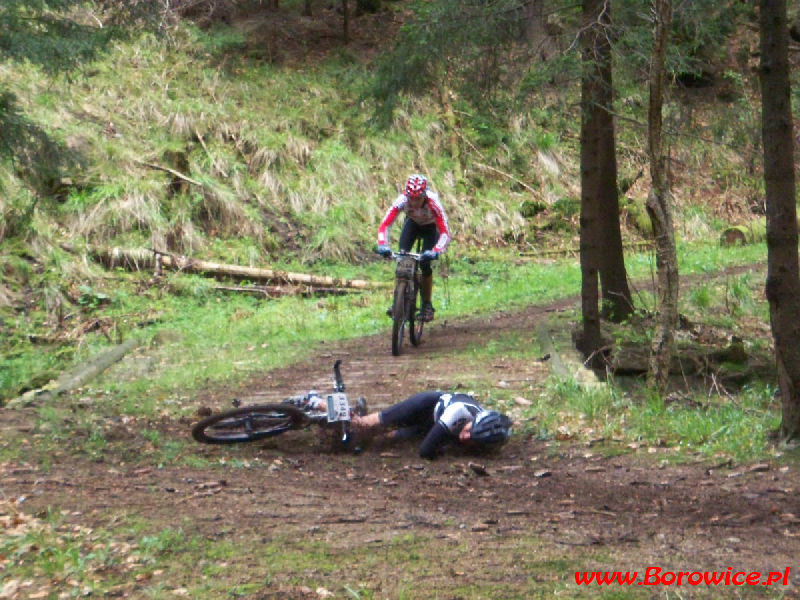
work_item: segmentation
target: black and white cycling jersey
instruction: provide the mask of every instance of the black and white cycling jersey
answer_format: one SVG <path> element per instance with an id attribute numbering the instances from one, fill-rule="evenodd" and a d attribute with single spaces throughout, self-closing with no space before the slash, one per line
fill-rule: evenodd
<path id="1" fill-rule="evenodd" d="M 466 394 L 458 394 L 442 393 L 439 398 L 434 409 L 433 417 L 434 421 L 440 423 L 448 429 L 448 431 L 454 435 L 458 435 L 467 423 L 474 421 L 478 414 L 486 410 L 476 402 L 473 397 Z"/>

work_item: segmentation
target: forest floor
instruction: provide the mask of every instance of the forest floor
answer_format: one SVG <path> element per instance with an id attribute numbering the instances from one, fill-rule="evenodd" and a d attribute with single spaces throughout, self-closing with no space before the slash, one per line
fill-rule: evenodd
<path id="1" fill-rule="evenodd" d="M 270 598 L 361 597 L 372 598 L 482 598 L 494 589 L 493 597 L 604 597 L 614 588 L 584 587 L 575 584 L 576 571 L 638 571 L 634 585 L 614 587 L 626 597 L 800 597 L 800 504 L 800 470 L 792 463 L 735 464 L 726 460 L 670 460 L 669 449 L 598 439 L 587 442 L 540 440 L 532 433 L 517 435 L 495 456 L 474 456 L 452 448 L 434 462 L 418 459 L 415 444 L 369 445 L 359 454 L 327 453 L 319 436 L 309 430 L 235 448 L 189 444 L 169 464 L 154 463 L 151 440 L 142 434 L 143 425 L 131 420 L 110 424 L 105 437 L 116 440 L 99 461 L 76 452 L 55 453 L 48 465 L 0 463 L 0 487 L 5 498 L 26 497 L 20 508 L 30 514 L 60 511 L 73 526 L 105 529 L 133 517 L 146 519 L 152 532 L 179 526 L 214 544 L 224 539 L 242 550 L 216 578 L 223 588 L 270 581 L 235 597 Z M 422 345 L 394 358 L 388 350 L 388 333 L 329 345 L 297 364 L 261 375 L 238 388 L 209 390 L 190 401 L 198 408 L 223 409 L 234 396 L 246 402 L 269 401 L 310 388 L 329 390 L 333 359 L 342 358 L 348 394 L 366 396 L 372 409 L 382 407 L 422 389 L 454 388 L 461 373 L 480 374 L 489 385 L 511 386 L 526 396 L 548 377 L 548 362 L 523 362 L 507 357 L 488 364 L 470 359 L 469 350 L 510 332 L 531 331 L 565 307 L 561 304 L 456 321 L 443 317 L 431 325 Z M 207 579 L 195 557 L 190 565 L 172 566 L 142 580 L 125 581 L 115 588 L 116 597 L 138 597 L 159 578 L 186 592 Z M 688 574 L 681 585 L 667 585 L 674 572 L 762 573 L 758 585 L 689 585 Z M 302 554 L 325 547 L 318 564 L 268 563 L 263 554 L 272 543 Z M 31 430 L 36 408 L 4 409 L 3 430 L 14 437 Z M 188 439 L 192 419 L 165 418 L 146 426 L 160 429 L 164 439 Z M 660 569 L 667 579 L 653 587 L 655 569 Z M 341 586 L 351 580 L 362 595 Z M 325 564 L 346 565 L 347 575 Z M 193 467 L 186 454 L 206 462 Z M 770 571 L 781 580 L 766 586 Z M 231 597 L 208 592 L 194 597 Z"/>

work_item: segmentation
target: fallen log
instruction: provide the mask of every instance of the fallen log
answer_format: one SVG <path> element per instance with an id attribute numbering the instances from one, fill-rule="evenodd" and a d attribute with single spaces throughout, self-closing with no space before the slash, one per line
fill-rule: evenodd
<path id="1" fill-rule="evenodd" d="M 570 247 L 568 248 L 541 250 L 536 250 L 520 251 L 519 256 L 523 258 L 541 258 L 555 256 L 564 257 L 574 255 L 579 255 L 580 249 L 577 247 Z M 623 244 L 623 250 L 634 252 L 644 252 L 653 250 L 655 244 L 650 240 L 642 240 L 640 241 L 635 241 Z"/>
<path id="2" fill-rule="evenodd" d="M 727 346 L 695 344 L 679 348 L 672 358 L 669 369 L 669 374 L 687 376 L 712 373 L 719 370 L 726 365 L 739 365 L 742 369 L 746 369 L 750 358 L 747 353 L 742 339 L 737 336 L 732 336 Z M 610 369 L 615 375 L 645 375 L 649 369 L 649 357 L 650 349 L 645 345 L 625 344 L 617 346 L 614 350 L 611 362 Z"/>
<path id="3" fill-rule="evenodd" d="M 263 297 L 300 296 L 308 297 L 312 296 L 331 295 L 344 295 L 355 292 L 358 290 L 343 288 L 334 288 L 314 286 L 278 285 L 238 286 L 221 286 L 214 286 L 215 290 L 226 292 L 248 294 Z"/>
<path id="4" fill-rule="evenodd" d="M 158 276 L 162 268 L 237 280 L 304 285 L 318 287 L 359 289 L 363 290 L 387 287 L 388 283 L 378 283 L 365 280 L 351 280 L 326 276 L 320 276 L 263 268 L 224 264 L 161 252 L 156 250 L 142 249 L 100 248 L 92 251 L 92 256 L 109 268 L 120 267 L 132 270 L 154 269 Z"/>
<path id="5" fill-rule="evenodd" d="M 138 345 L 138 340 L 132 338 L 97 355 L 63 373 L 57 378 L 51 381 L 41 388 L 30 390 L 18 397 L 9 401 L 8 405 L 21 405 L 26 406 L 32 404 L 36 401 L 44 401 L 51 400 L 64 393 L 80 387 L 104 371 L 113 364 L 119 361 L 130 351 Z"/>

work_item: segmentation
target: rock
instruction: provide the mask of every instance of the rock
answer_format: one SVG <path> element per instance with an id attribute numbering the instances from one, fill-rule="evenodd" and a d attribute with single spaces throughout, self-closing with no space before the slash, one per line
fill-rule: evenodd
<path id="1" fill-rule="evenodd" d="M 765 472 L 770 470 L 770 465 L 766 463 L 761 463 L 753 465 L 747 470 L 750 472 Z"/>
<path id="2" fill-rule="evenodd" d="M 472 471 L 479 475 L 484 476 L 488 476 L 489 474 L 484 466 L 479 464 L 470 462 L 468 466 Z"/>

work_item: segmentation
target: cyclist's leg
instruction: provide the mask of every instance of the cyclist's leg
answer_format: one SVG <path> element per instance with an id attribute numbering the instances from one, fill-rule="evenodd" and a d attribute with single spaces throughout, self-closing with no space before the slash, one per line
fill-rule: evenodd
<path id="1" fill-rule="evenodd" d="M 433 410 L 442 393 L 435 391 L 428 391 L 415 394 L 398 403 L 388 407 L 379 412 L 371 413 L 363 417 L 353 418 L 353 422 L 356 427 L 364 431 L 379 427 L 401 428 L 422 426 L 429 427 L 433 421 Z"/>
<path id="2" fill-rule="evenodd" d="M 434 308 L 432 303 L 433 283 L 433 271 L 430 262 L 423 262 L 421 266 L 420 289 L 422 317 L 423 321 L 431 321 L 434 317 Z M 432 224 L 424 227 L 420 233 L 423 241 L 423 251 L 432 249 L 438 239 L 438 232 L 435 225 Z"/>
<path id="3" fill-rule="evenodd" d="M 440 391 L 427 391 L 417 393 L 396 404 L 389 406 L 378 413 L 378 418 L 381 425 L 393 427 L 403 427 L 419 425 L 430 425 L 433 421 L 433 411 L 441 395 Z"/>

